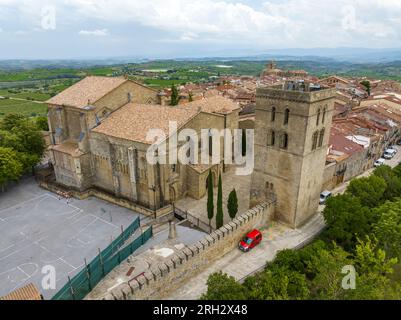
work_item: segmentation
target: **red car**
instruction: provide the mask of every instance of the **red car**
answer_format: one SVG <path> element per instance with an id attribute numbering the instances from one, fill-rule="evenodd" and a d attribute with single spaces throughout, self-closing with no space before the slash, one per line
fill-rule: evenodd
<path id="1" fill-rule="evenodd" d="M 260 231 L 256 229 L 246 235 L 244 239 L 240 241 L 239 245 L 239 249 L 245 252 L 247 252 L 249 251 L 259 244 L 262 240 L 262 235 Z"/>

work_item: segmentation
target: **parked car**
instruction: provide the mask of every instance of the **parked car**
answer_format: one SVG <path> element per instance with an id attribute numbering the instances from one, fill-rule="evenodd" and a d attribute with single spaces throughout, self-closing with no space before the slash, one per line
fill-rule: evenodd
<path id="1" fill-rule="evenodd" d="M 389 160 L 387 159 L 392 159 L 396 153 L 396 151 L 392 149 L 386 149 L 383 155 L 383 158 Z"/>
<path id="2" fill-rule="evenodd" d="M 398 152 L 397 146 L 393 145 L 391 147 L 390 145 L 388 149 L 393 150 L 394 150 L 395 154 L 399 153 Z"/>
<path id="3" fill-rule="evenodd" d="M 401 140 L 398 140 L 397 143 L 398 146 L 401 146 Z"/>
<path id="4" fill-rule="evenodd" d="M 320 195 L 319 204 L 322 205 L 327 201 L 327 199 L 331 197 L 332 195 L 333 194 L 329 191 L 323 191 Z"/>
<path id="5" fill-rule="evenodd" d="M 244 252 L 248 252 L 256 246 L 262 241 L 262 235 L 260 231 L 256 229 L 254 229 L 254 230 L 248 233 L 239 243 L 239 249 Z"/>
<path id="6" fill-rule="evenodd" d="M 381 158 L 379 159 L 374 163 L 374 167 L 378 167 L 384 165 L 385 161 L 385 159 Z"/>

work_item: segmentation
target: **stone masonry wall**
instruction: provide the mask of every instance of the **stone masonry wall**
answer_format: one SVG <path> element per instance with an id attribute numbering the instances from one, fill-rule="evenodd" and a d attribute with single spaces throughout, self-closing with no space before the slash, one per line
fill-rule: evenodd
<path id="1" fill-rule="evenodd" d="M 149 270 L 139 277 L 134 281 L 120 285 L 104 295 L 101 299 L 106 300 L 130 300 L 161 299 L 180 286 L 187 280 L 201 272 L 209 265 L 216 260 L 237 247 L 239 242 L 247 233 L 255 228 L 261 228 L 266 227 L 272 216 L 275 206 L 273 202 L 260 204 L 246 212 L 221 228 L 213 232 L 195 244 L 185 248 L 181 251 L 168 257 L 160 264 L 151 266 Z"/>

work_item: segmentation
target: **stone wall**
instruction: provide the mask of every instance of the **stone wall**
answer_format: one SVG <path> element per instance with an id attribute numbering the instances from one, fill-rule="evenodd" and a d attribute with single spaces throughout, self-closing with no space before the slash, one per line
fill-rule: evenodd
<path id="1" fill-rule="evenodd" d="M 247 233 L 255 228 L 261 228 L 266 227 L 272 216 L 275 206 L 273 202 L 261 204 L 249 210 L 221 228 L 213 232 L 195 244 L 185 248 L 181 251 L 166 258 L 164 262 L 153 266 L 136 280 L 129 283 L 123 283 L 109 292 L 105 292 L 105 295 L 100 299 L 107 300 L 133 300 L 156 299 L 162 299 L 168 295 L 168 293 L 180 287 L 184 282 L 200 273 L 209 265 L 221 257 L 237 247 L 239 242 Z"/>

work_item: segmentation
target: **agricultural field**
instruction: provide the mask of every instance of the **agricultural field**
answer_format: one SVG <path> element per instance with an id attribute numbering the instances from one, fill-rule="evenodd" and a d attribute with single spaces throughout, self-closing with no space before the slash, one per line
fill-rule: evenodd
<path id="1" fill-rule="evenodd" d="M 4 99 L 0 99 L 0 119 L 6 115 L 10 113 L 18 113 L 22 114 L 27 117 L 46 116 L 47 112 L 47 105 L 44 103 L 39 103 L 31 101 L 24 100 Z"/>

